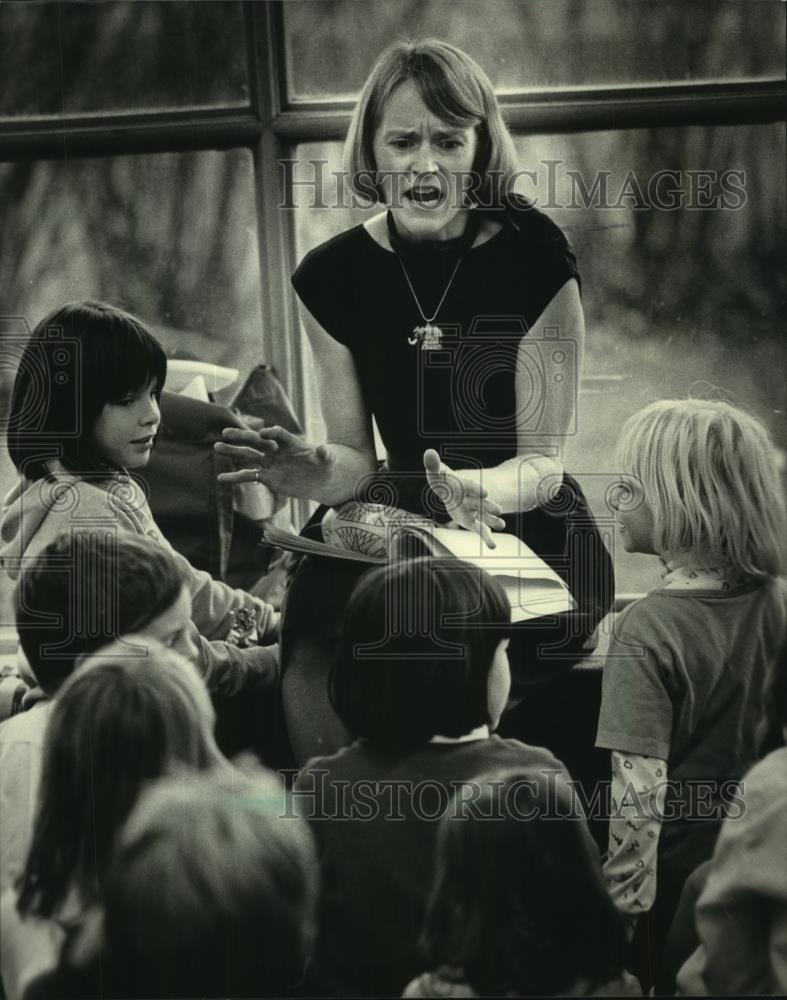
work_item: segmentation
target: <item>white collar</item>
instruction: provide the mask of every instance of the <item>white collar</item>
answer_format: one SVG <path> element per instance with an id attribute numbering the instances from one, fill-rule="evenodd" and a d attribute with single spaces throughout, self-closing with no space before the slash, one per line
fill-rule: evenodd
<path id="1" fill-rule="evenodd" d="M 460 743 L 486 739 L 490 737 L 489 727 L 487 723 L 475 728 L 468 733 L 458 737 L 448 737 L 440 735 L 435 735 L 430 739 L 429 743 L 445 744 Z"/>

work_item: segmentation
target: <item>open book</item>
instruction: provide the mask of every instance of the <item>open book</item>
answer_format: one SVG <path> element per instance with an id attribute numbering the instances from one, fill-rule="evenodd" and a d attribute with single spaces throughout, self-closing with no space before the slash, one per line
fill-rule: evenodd
<path id="1" fill-rule="evenodd" d="M 387 556 L 355 551 L 307 538 L 273 527 L 265 528 L 264 539 L 272 545 L 296 552 L 380 565 L 392 559 L 425 555 L 457 557 L 498 577 L 510 601 L 513 623 L 569 611 L 576 606 L 566 585 L 551 567 L 515 535 L 493 532 L 496 549 L 489 549 L 477 533 L 458 528 L 404 524 L 392 528 Z"/>

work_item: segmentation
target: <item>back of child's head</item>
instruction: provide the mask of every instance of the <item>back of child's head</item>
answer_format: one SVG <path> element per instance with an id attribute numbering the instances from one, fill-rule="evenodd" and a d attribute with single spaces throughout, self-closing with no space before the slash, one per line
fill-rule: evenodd
<path id="1" fill-rule="evenodd" d="M 554 772 L 527 769 L 482 777 L 456 794 L 440 824 L 436 873 L 422 939 L 424 951 L 431 968 L 451 967 L 481 995 L 516 996 L 565 994 L 584 981 L 588 990 L 621 974 L 625 941 L 624 925 L 609 896 L 596 851 L 577 803 L 572 800 L 568 785 L 558 781 Z"/>
<path id="2" fill-rule="evenodd" d="M 723 401 L 707 399 L 658 400 L 633 415 L 624 425 L 618 445 L 618 468 L 640 484 L 654 520 L 653 549 L 665 557 L 689 557 L 700 567 L 708 568 L 728 565 L 735 573 L 753 578 L 776 576 L 782 572 L 785 511 L 777 452 L 765 427 L 755 417 Z"/>
<path id="3" fill-rule="evenodd" d="M 498 580 L 461 560 L 425 558 L 398 561 L 369 571 L 356 586 L 346 610 L 329 679 L 330 700 L 349 732 L 385 748 L 410 748 L 426 743 L 435 735 L 458 737 L 489 721 L 488 680 L 495 649 L 510 631 L 510 604 Z"/>
<path id="4" fill-rule="evenodd" d="M 30 850 L 21 879 L 19 910 L 47 916 L 56 910 L 72 888 L 87 905 L 99 896 L 114 839 L 145 784 L 178 766 L 205 770 L 223 760 L 215 745 L 213 734 L 215 718 L 209 695 L 194 666 L 173 651 L 146 639 L 146 654 L 135 655 L 128 650 L 144 645 L 133 636 L 89 656 L 63 685 L 49 717 L 43 752 L 37 811 Z"/>
<path id="5" fill-rule="evenodd" d="M 103 459 L 93 451 L 93 428 L 107 402 L 117 402 L 129 393 L 138 391 L 153 381 L 160 393 L 165 383 L 167 364 L 163 349 L 146 325 L 125 311 L 102 302 L 84 301 L 67 304 L 51 313 L 36 326 L 22 354 L 14 383 L 8 420 L 8 444 L 10 456 L 18 471 L 32 481 L 47 475 L 46 462 L 57 457 L 71 472 L 84 473 L 101 468 Z"/>
<path id="6" fill-rule="evenodd" d="M 141 630 L 175 603 L 184 585 L 174 558 L 164 547 L 147 538 L 94 531 L 77 531 L 61 536 L 44 548 L 22 572 L 16 588 L 16 624 L 21 647 L 40 687 L 51 696 L 73 671 L 76 660 L 127 633 Z"/>
<path id="7" fill-rule="evenodd" d="M 120 836 L 105 893 L 106 960 L 113 975 L 130 996 L 281 996 L 290 994 L 303 977 L 314 929 L 317 882 L 316 853 L 307 824 L 286 807 L 284 788 L 273 775 L 263 772 L 253 778 L 237 773 L 157 781 L 142 797 Z"/>

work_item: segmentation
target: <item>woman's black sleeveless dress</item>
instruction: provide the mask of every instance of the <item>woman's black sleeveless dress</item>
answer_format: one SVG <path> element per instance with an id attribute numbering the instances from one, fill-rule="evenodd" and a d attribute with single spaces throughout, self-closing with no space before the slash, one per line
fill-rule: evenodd
<path id="1" fill-rule="evenodd" d="M 427 350 L 409 342 L 415 327 L 424 324 L 397 255 L 379 245 L 360 224 L 310 251 L 292 277 L 293 286 L 305 306 L 327 332 L 351 351 L 367 406 L 374 415 L 388 457 L 384 468 L 361 489 L 364 498 L 445 519 L 447 515 L 427 486 L 422 462 L 424 449 L 434 447 L 451 468 L 492 467 L 517 454 L 515 379 L 520 343 L 560 288 L 571 278 L 579 280 L 575 257 L 562 231 L 543 213 L 522 203 L 506 212 L 503 228 L 487 242 L 465 251 L 435 321 L 442 331 L 442 348 Z M 515 699 L 528 686 L 581 658 L 583 645 L 611 606 L 614 590 L 612 563 L 578 484 L 567 474 L 559 492 L 546 508 L 505 516 L 506 530 L 522 538 L 565 579 L 578 605 L 576 612 L 553 619 L 538 619 L 516 626 L 509 650 Z M 345 742 L 345 734 L 327 701 L 326 678 L 335 635 L 350 591 L 367 567 L 347 561 L 307 557 L 303 559 L 290 585 L 283 614 L 281 644 L 285 710 L 296 759 L 332 752 Z M 520 405 L 535 434 L 549 393 L 578 393 L 566 363 L 577 346 L 557 329 L 535 334 L 525 353 L 525 376 L 533 391 Z M 423 311 L 431 317 L 454 270 L 460 251 L 450 244 L 445 248 L 411 246 L 403 260 Z M 314 537 L 323 508 L 304 531 Z"/>

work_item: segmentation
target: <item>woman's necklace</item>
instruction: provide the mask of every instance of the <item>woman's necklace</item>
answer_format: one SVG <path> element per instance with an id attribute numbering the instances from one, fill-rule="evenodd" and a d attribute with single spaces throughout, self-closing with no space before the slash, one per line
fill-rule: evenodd
<path id="1" fill-rule="evenodd" d="M 403 259 L 406 245 L 395 229 L 390 211 L 387 217 L 389 240 L 395 252 L 408 287 L 422 321 L 422 325 L 416 325 L 407 339 L 409 344 L 413 346 L 420 343 L 421 350 L 434 350 L 441 349 L 443 332 L 434 322 L 452 285 L 463 259 L 465 252 L 475 240 L 479 227 L 479 221 L 474 212 L 471 215 L 464 233 L 460 238 L 435 245 L 436 253 L 442 254 L 459 249 L 460 253 L 449 279 L 431 316 L 427 317 L 421 305 Z"/>
<path id="2" fill-rule="evenodd" d="M 430 318 L 426 316 L 420 304 L 402 259 L 399 256 L 399 262 L 411 293 L 424 324 L 415 326 L 412 333 L 408 338 L 408 344 L 414 345 L 420 342 L 422 350 L 440 349 L 442 345 L 443 330 L 433 322 L 441 308 L 462 261 L 461 256 L 457 261 L 447 285 L 434 312 Z"/>

